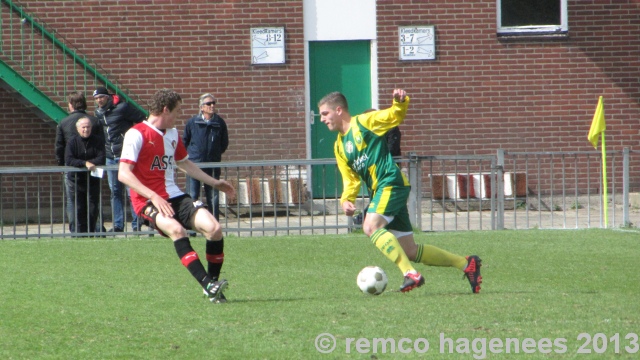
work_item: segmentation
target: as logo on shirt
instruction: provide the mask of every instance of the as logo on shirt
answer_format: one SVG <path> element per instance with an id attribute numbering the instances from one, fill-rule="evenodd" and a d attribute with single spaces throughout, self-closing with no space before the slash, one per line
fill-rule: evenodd
<path id="1" fill-rule="evenodd" d="M 167 156 L 165 155 L 161 157 L 156 155 L 154 158 L 150 168 L 150 170 L 166 170 L 172 164 L 173 160 L 173 156 Z"/>

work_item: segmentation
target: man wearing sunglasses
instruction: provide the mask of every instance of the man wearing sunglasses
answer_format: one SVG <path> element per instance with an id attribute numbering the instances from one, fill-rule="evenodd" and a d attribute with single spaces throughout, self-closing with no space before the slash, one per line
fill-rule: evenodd
<path id="1" fill-rule="evenodd" d="M 211 93 L 205 93 L 198 98 L 199 113 L 187 121 L 183 136 L 183 140 L 191 161 L 195 163 L 220 162 L 222 154 L 225 152 L 229 144 L 227 126 L 223 118 L 218 115 L 216 109 L 216 99 Z M 213 214 L 218 221 L 219 219 L 219 191 L 210 187 L 209 185 L 204 184 L 204 190 L 206 201 L 208 208 Z M 199 200 L 200 194 L 201 182 L 193 178 L 189 178 L 188 185 L 188 189 L 189 195 L 195 200 Z M 216 179 L 220 179 L 221 169 L 217 168 L 205 167 L 203 171 Z"/>

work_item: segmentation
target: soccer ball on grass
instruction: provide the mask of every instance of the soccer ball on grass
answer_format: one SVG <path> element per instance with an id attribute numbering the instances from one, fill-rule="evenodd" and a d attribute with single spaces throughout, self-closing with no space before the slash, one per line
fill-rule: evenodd
<path id="1" fill-rule="evenodd" d="M 367 294 L 374 295 L 378 295 L 382 293 L 385 289 L 387 285 L 388 279 L 386 274 L 383 269 L 377 266 L 367 266 L 360 271 L 357 277 L 357 284 L 361 291 Z"/>

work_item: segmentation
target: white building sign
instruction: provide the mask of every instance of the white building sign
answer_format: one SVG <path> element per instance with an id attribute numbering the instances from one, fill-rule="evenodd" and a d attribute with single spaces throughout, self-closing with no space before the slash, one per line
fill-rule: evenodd
<path id="1" fill-rule="evenodd" d="M 435 60 L 436 56 L 435 41 L 435 26 L 431 25 L 432 26 L 403 26 L 399 27 L 399 60 Z"/>
<path id="2" fill-rule="evenodd" d="M 251 28 L 251 47 L 252 53 L 251 64 L 285 64 L 285 50 L 284 27 L 262 27 L 260 28 Z"/>

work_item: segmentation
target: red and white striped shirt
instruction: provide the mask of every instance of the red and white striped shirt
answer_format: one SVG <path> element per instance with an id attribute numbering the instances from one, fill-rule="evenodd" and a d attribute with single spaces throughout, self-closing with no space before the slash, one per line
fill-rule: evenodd
<path id="1" fill-rule="evenodd" d="M 185 194 L 175 185 L 174 170 L 176 162 L 188 159 L 188 154 L 177 129 L 173 128 L 162 131 L 156 128 L 148 122 L 145 121 L 134 126 L 125 134 L 120 161 L 134 165 L 133 173 L 144 185 L 158 194 L 166 200 Z M 132 204 L 136 213 L 139 213 L 148 200 L 131 189 L 130 194 Z"/>

